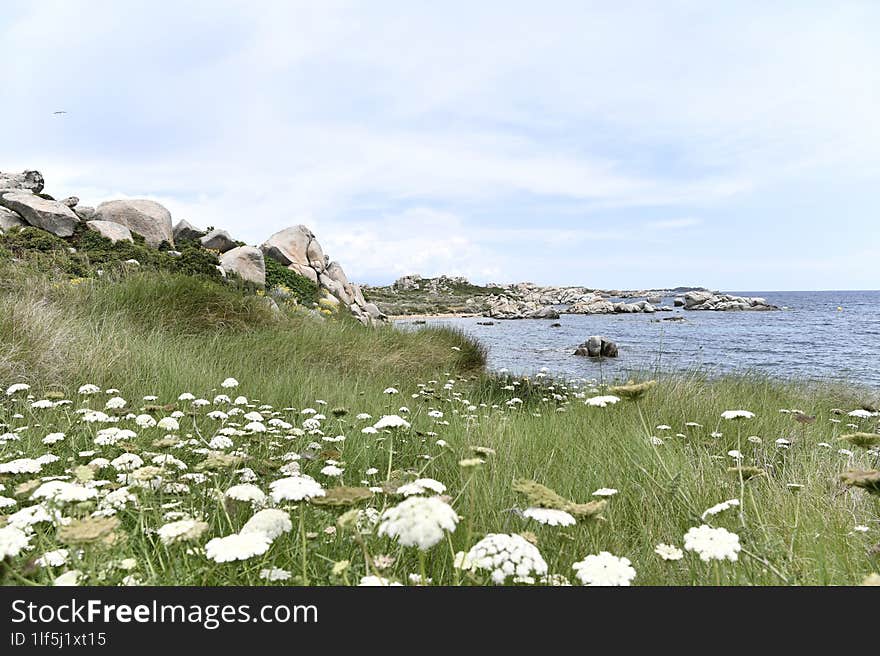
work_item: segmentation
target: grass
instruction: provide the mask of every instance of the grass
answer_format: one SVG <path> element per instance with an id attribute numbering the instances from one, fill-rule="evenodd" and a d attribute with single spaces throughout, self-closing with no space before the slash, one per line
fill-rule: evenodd
<path id="1" fill-rule="evenodd" d="M 878 418 L 846 415 L 876 401 L 857 389 L 787 384 L 750 376 L 708 380 L 698 374 L 663 378 L 641 398 L 599 408 L 583 402 L 609 390 L 591 383 L 503 378 L 484 373 L 482 349 L 452 330 L 367 330 L 347 318 L 318 319 L 308 312 L 272 309 L 265 298 L 200 278 L 160 272 L 128 272 L 115 278 L 74 283 L 54 280 L 22 263 L 0 265 L 0 432 L 0 463 L 50 453 L 59 457 L 36 474 L 0 474 L 1 494 L 17 503 L 0 511 L 10 515 L 38 502 L 30 497 L 44 476 L 67 476 L 81 488 L 100 480 L 98 500 L 62 504 L 62 516 L 83 519 L 101 508 L 104 494 L 126 483 L 136 500 L 115 511 L 120 524 L 100 539 L 71 544 L 69 533 L 50 523 L 36 524 L 28 537 L 30 548 L 5 560 L 2 575 L 8 583 L 47 584 L 66 571 L 78 570 L 84 583 L 138 582 L 161 585 L 262 585 L 261 571 L 275 566 L 291 574 L 283 583 L 353 584 L 369 574 L 405 584 L 422 572 L 436 584 L 486 584 L 488 572 L 464 572 L 453 566 L 455 552 L 466 552 L 487 533 L 523 534 L 538 547 L 550 571 L 577 583 L 571 564 L 603 550 L 631 560 L 637 585 L 845 585 L 861 583 L 878 566 L 879 498 L 840 482 L 844 470 L 877 468 L 878 452 L 838 440 L 845 433 L 877 431 Z M 254 471 L 253 483 L 265 493 L 293 462 L 327 488 L 383 488 L 383 492 L 345 491 L 357 505 L 281 504 L 293 524 L 264 554 L 232 563 L 216 563 L 203 554 L 207 540 L 240 531 L 254 510 L 246 503 L 222 498 L 224 490 L 242 481 L 242 467 Z M 378 533 L 368 520 L 403 501 L 395 487 L 421 476 L 445 483 L 448 501 L 461 518 L 454 532 L 423 553 Z M 535 480 L 575 503 L 590 502 L 599 487 L 618 489 L 596 519 L 565 527 L 542 526 L 520 514 L 530 504 L 512 485 L 520 479 Z M 737 560 L 707 563 L 689 551 L 679 561 L 665 561 L 653 552 L 659 542 L 682 547 L 685 532 L 704 523 L 736 533 L 742 547 Z M 135 475 L 86 464 L 99 457 L 112 460 L 124 453 L 137 454 L 148 467 L 156 456 L 171 456 L 188 467 L 183 471 L 170 459 L 157 471 L 141 468 Z M 200 538 L 166 546 L 154 532 L 184 514 L 208 524 Z M 116 394 L 128 401 L 124 409 L 105 411 L 119 423 L 86 423 L 77 408 L 101 409 Z M 208 411 L 261 412 L 267 432 L 254 432 L 242 414 L 215 421 Z M 128 413 L 161 419 L 177 411 L 179 430 L 138 426 Z M 412 427 L 362 433 L 382 415 L 401 414 Z M 96 434 L 111 425 L 137 433 L 113 445 L 95 444 Z M 70 550 L 67 564 L 37 567 L 37 556 L 61 548 Z M 742 465 L 764 470 L 752 479 L 730 471 L 732 449 L 742 452 Z M 248 407 L 213 402 L 222 393 L 247 396 Z M 84 396 L 76 390 L 85 382 L 121 391 Z M 741 505 L 701 519 L 706 508 L 736 498 Z M 721 413 L 739 408 L 754 412 L 754 419 L 724 420 Z M 210 442 L 223 427 L 232 429 L 232 447 Z M 177 397 L 185 391 L 212 402 L 203 408 Z M 347 510 L 359 509 L 362 532 L 352 532 Z M 304 407 L 326 415 L 314 433 Z M 48 408 L 31 407 L 39 398 L 73 402 Z M 65 432 L 65 439 L 50 445 L 41 441 L 49 432 Z M 320 473 L 330 461 L 345 471 L 338 477 Z M 2 393 L 12 383 L 29 383 L 31 390 Z M 794 408 L 816 418 L 812 424 L 795 420 Z M 219 383 L 232 375 L 241 384 L 224 390 Z M 459 463 L 478 456 L 484 463 L 464 468 Z"/>

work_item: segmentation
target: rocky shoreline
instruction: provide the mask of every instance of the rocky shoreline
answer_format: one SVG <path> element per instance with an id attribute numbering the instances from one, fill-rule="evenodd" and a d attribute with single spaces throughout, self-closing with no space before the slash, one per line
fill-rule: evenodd
<path id="1" fill-rule="evenodd" d="M 403 276 L 389 287 L 366 287 L 365 292 L 383 312 L 396 318 L 477 316 L 500 320 L 531 319 L 558 319 L 561 314 L 624 314 L 672 312 L 677 308 L 687 311 L 770 311 L 780 309 L 759 297 L 741 297 L 701 288 L 689 288 L 634 290 L 602 290 L 576 286 L 539 286 L 532 283 L 475 285 L 460 277 L 423 278 L 417 275 Z"/>

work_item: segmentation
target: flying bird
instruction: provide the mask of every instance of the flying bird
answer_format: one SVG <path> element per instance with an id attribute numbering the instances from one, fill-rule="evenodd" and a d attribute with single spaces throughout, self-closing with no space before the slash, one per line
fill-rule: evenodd
<path id="1" fill-rule="evenodd" d="M 68 112 L 64 110 L 60 110 L 58 111 L 54 111 L 53 114 L 56 115 L 60 115 L 65 114 Z"/>

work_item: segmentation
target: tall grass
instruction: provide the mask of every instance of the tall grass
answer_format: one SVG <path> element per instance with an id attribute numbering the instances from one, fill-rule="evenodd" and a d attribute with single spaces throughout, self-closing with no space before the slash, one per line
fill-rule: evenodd
<path id="1" fill-rule="evenodd" d="M 274 311 L 263 298 L 199 279 L 160 274 L 131 274 L 117 280 L 75 284 L 53 281 L 17 265 L 0 270 L 0 389 L 16 382 L 29 382 L 37 399 L 54 389 L 82 404 L 100 407 L 106 397 L 78 398 L 75 389 L 84 382 L 121 389 L 133 412 L 144 412 L 144 394 L 187 410 L 176 398 L 184 391 L 210 399 L 224 378 L 234 375 L 253 406 L 316 407 L 329 416 L 321 426 L 325 436 L 346 435 L 346 441 L 325 444 L 324 455 L 301 459 L 303 470 L 330 485 L 382 485 L 390 471 L 395 481 L 428 476 L 447 484 L 451 504 L 463 519 L 448 541 L 427 552 L 425 571 L 437 584 L 486 581 L 453 568 L 453 555 L 489 532 L 523 533 L 535 540 L 551 571 L 572 578 L 571 564 L 589 554 L 607 551 L 631 559 L 640 584 L 856 584 L 878 567 L 876 544 L 880 538 L 878 498 L 843 486 L 838 475 L 850 467 L 877 467 L 877 451 L 852 447 L 838 440 L 852 421 L 863 431 L 877 430 L 877 418 L 860 419 L 839 414 L 877 401 L 854 389 L 784 384 L 758 376 L 707 380 L 699 374 L 664 378 L 642 398 L 602 408 L 585 406 L 583 397 L 606 392 L 587 384 L 574 388 L 558 381 L 497 378 L 481 371 L 486 356 L 480 347 L 453 330 L 368 330 L 343 318 L 322 321 L 301 312 Z M 183 499 L 157 496 L 120 513 L 128 539 L 111 555 L 136 559 L 141 580 L 157 584 L 257 584 L 260 570 L 273 565 L 299 573 L 303 562 L 300 535 L 283 535 L 265 556 L 221 566 L 177 547 L 163 547 L 149 531 L 163 524 L 163 503 L 207 519 L 212 537 L 238 530 L 250 513 L 234 514 L 213 496 L 239 480 L 231 468 L 218 473 L 204 490 Z M 350 583 L 374 572 L 364 554 L 390 556 L 382 576 L 404 582 L 422 567 L 417 551 L 371 533 L 362 544 L 333 527 L 344 508 L 308 507 L 306 567 L 310 583 Z M 70 407 L 39 411 L 20 398 L 0 399 L 0 421 L 11 428 L 25 426 L 19 441 L 0 444 L 0 460 L 50 451 L 63 457 L 51 473 L 63 473 L 78 451 L 91 448 L 96 427 L 80 423 Z M 567 528 L 541 526 L 520 516 L 526 502 L 511 486 L 516 479 L 534 479 L 573 501 L 588 502 L 598 487 L 617 488 L 601 519 Z M 663 561 L 653 551 L 660 542 L 681 546 L 685 531 L 706 521 L 739 534 L 743 548 L 738 561 L 713 566 L 688 553 L 681 561 Z M 281 453 L 304 450 L 310 436 L 286 443 L 277 436 L 254 434 L 236 438 L 264 491 L 277 474 Z M 404 414 L 414 429 L 395 433 L 363 434 L 354 414 Z M 75 564 L 93 582 L 118 580 L 122 575 L 107 571 L 107 555 L 89 549 Z M 48 583 L 61 570 L 27 567 L 25 557 L 11 563 L 11 575 Z M 181 433 L 211 438 L 211 421 L 195 411 L 181 419 Z M 164 432 L 147 428 L 125 449 L 150 454 Z M 728 469 L 737 463 L 730 451 L 742 452 L 742 464 L 764 471 L 749 480 Z M 705 520 L 701 517 L 706 508 L 735 497 L 742 505 Z M 335 481 L 317 473 L 328 458 L 342 463 L 346 473 Z M 66 440 L 48 448 L 39 439 L 54 427 L 69 433 Z M 195 450 L 171 451 L 193 470 L 204 457 Z M 401 499 L 378 494 L 366 504 L 381 512 Z M 34 553 L 59 547 L 52 532 L 42 531 Z M 727 421 L 720 414 L 733 408 L 755 412 L 755 419 Z M 483 466 L 463 469 L 458 462 L 476 455 L 482 447 Z M 789 411 L 797 409 L 815 417 L 814 423 L 797 422 Z M 281 413 L 291 424 L 303 422 L 297 410 Z M 4 480 L 11 491 L 22 479 L 9 475 Z M 101 452 L 110 459 L 123 450 L 115 446 Z"/>

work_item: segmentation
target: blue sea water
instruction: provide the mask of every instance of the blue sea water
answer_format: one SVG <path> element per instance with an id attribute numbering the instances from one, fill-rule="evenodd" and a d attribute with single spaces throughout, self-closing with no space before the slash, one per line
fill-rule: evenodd
<path id="1" fill-rule="evenodd" d="M 631 372 L 701 370 L 711 374 L 754 372 L 785 380 L 838 381 L 880 389 L 880 291 L 770 291 L 766 292 L 731 292 L 743 296 L 760 296 L 785 309 L 775 312 L 720 312 L 686 311 L 678 307 L 673 313 L 598 315 L 561 315 L 561 328 L 551 328 L 548 320 L 496 320 L 493 326 L 476 325 L 480 318 L 429 319 L 427 324 L 456 326 L 476 338 L 488 348 L 488 368 L 495 370 L 504 368 L 516 374 L 533 374 L 544 366 L 555 375 L 584 378 L 620 379 Z M 620 350 L 619 358 L 598 360 L 572 355 L 576 346 L 592 335 L 602 335 L 616 342 Z M 685 317 L 685 321 L 656 321 L 671 316 Z M 665 298 L 663 305 L 673 305 L 673 298 Z M 415 326 L 404 319 L 401 328 Z"/>

